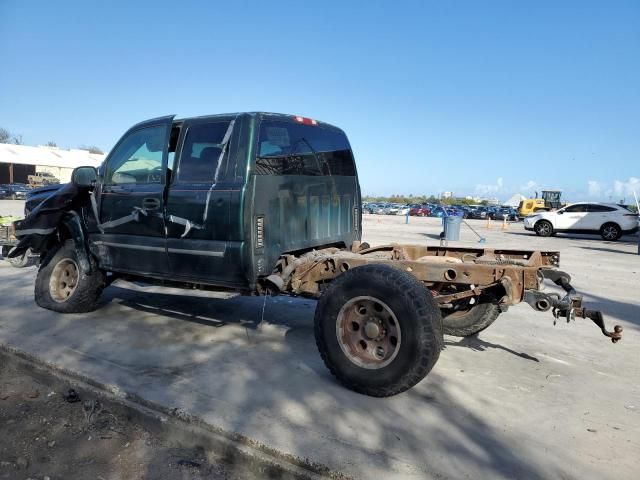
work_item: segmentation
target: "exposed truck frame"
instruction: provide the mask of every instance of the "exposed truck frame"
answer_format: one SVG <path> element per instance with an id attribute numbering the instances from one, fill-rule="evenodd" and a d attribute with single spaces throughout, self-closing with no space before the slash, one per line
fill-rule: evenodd
<path id="1" fill-rule="evenodd" d="M 382 397 L 397 394 L 417 384 L 434 367 L 443 346 L 443 333 L 468 337 L 486 328 L 511 306 L 524 301 L 537 311 L 551 311 L 556 319 L 590 318 L 615 344 L 621 337 L 622 327 L 606 330 L 601 312 L 585 308 L 567 273 L 559 270 L 560 252 L 395 244 L 372 247 L 362 242 L 360 190 L 350 147 L 343 132 L 335 127 L 303 117 L 274 114 L 252 113 L 174 120 L 172 116 L 149 120 L 131 128 L 114 148 L 99 171 L 87 166 L 74 170 L 71 183 L 60 188 L 34 208 L 23 222 L 15 223 L 20 243 L 9 255 L 18 256 L 30 248 L 42 255 L 35 288 L 35 299 L 39 306 L 68 314 L 94 309 L 102 289 L 121 276 L 136 276 L 152 282 L 197 288 L 233 290 L 246 295 L 297 295 L 318 299 L 315 317 L 315 341 L 328 368 L 347 387 L 365 394 Z M 548 280 L 562 289 L 563 294 L 542 291 L 542 283 Z M 156 161 L 138 160 L 140 148 Z M 176 154 L 173 165 L 167 164 L 168 152 Z"/>
<path id="2" fill-rule="evenodd" d="M 560 254 L 552 251 L 516 250 L 504 250 L 393 244 L 374 247 L 355 241 L 350 251 L 333 248 L 312 251 L 300 256 L 288 255 L 282 257 L 273 273 L 262 281 L 260 293 L 285 293 L 320 298 L 321 286 L 348 270 L 366 265 L 385 265 L 406 271 L 425 285 L 431 293 L 439 308 L 445 312 L 454 312 L 460 303 L 470 299 L 488 295 L 497 303 L 502 311 L 524 301 L 537 311 L 553 310 L 554 317 L 570 320 L 577 317 L 591 319 L 612 342 L 617 342 L 621 337 L 622 327 L 616 326 L 613 332 L 606 330 L 601 312 L 582 307 L 582 298 L 571 285 L 571 277 L 565 272 L 558 270 Z M 540 290 L 546 278 L 564 290 L 564 296 L 554 293 L 546 293 Z"/>

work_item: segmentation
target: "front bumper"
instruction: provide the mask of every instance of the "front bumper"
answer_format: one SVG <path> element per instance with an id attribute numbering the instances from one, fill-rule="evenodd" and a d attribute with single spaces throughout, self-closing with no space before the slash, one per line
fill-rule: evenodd
<path id="1" fill-rule="evenodd" d="M 523 221 L 524 226 L 525 230 L 534 230 L 534 226 L 536 221 L 538 220 L 537 218 L 533 218 L 525 217 Z"/>

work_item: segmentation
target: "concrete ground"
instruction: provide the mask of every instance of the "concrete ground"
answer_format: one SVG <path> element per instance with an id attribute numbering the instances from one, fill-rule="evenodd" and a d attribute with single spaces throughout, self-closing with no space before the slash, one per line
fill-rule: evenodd
<path id="1" fill-rule="evenodd" d="M 16 216 L 20 217 L 24 216 L 24 201 L 20 200 L 10 200 L 0 199 L 0 216 Z"/>
<path id="2" fill-rule="evenodd" d="M 554 326 L 550 313 L 536 313 L 527 304 L 514 307 L 475 339 L 445 338 L 446 347 L 432 373 L 412 390 L 391 398 L 377 399 L 356 394 L 338 385 L 323 364 L 315 347 L 312 324 L 315 302 L 287 297 L 222 299 L 207 293 L 114 285 L 105 290 L 99 310 L 85 315 L 61 315 L 35 307 L 33 297 L 34 268 L 17 270 L 0 260 L 0 344 L 10 345 L 70 371 L 78 372 L 118 390 L 200 417 L 210 425 L 239 434 L 287 454 L 307 458 L 355 478 L 495 478 L 636 479 L 640 463 L 640 357 L 637 346 L 640 338 L 640 257 L 636 253 L 636 237 L 624 237 L 620 242 L 605 242 L 596 237 L 560 235 L 542 239 L 524 231 L 521 224 L 487 230 L 481 221 L 470 222 L 493 248 L 535 248 L 561 251 L 561 267 L 573 275 L 573 284 L 593 307 L 603 309 L 609 329 L 616 323 L 625 328 L 623 341 L 613 346 L 588 319 Z M 412 218 L 407 226 L 403 217 L 371 216 L 364 217 L 364 239 L 374 245 L 394 241 L 435 244 L 441 226 L 437 218 Z M 464 225 L 460 245 L 477 246 L 475 235 Z"/>

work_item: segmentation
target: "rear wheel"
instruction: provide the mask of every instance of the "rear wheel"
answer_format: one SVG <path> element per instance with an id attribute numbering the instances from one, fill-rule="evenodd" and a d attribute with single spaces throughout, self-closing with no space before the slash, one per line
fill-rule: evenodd
<path id="1" fill-rule="evenodd" d="M 467 309 L 453 312 L 443 316 L 443 329 L 445 334 L 462 337 L 470 336 L 478 333 L 489 327 L 498 317 L 500 313 L 500 309 L 497 305 L 490 303 L 483 303 L 474 305 Z"/>
<path id="2" fill-rule="evenodd" d="M 35 300 L 38 305 L 44 308 L 63 313 L 79 313 L 94 310 L 105 283 L 104 275 L 93 261 L 91 274 L 83 271 L 79 264 L 73 241 L 69 240 L 62 245 L 50 252 L 42 263 L 36 278 L 35 291 Z"/>
<path id="3" fill-rule="evenodd" d="M 357 392 L 376 397 L 386 397 L 405 391 L 420 382 L 434 366 L 443 347 L 441 316 L 433 298 L 422 284 L 408 273 L 385 265 L 366 265 L 347 271 L 331 283 L 318 302 L 315 315 L 315 334 L 317 346 L 326 365 L 334 376 L 347 387 Z"/>
<path id="4" fill-rule="evenodd" d="M 537 235 L 542 237 L 546 237 L 550 236 L 554 233 L 552 224 L 548 221 L 544 220 L 540 220 L 535 224 L 534 229 Z"/>
<path id="5" fill-rule="evenodd" d="M 605 223 L 601 228 L 600 232 L 601 236 L 604 240 L 611 241 L 615 241 L 619 239 L 622 235 L 621 229 L 618 224 L 612 223 Z"/>

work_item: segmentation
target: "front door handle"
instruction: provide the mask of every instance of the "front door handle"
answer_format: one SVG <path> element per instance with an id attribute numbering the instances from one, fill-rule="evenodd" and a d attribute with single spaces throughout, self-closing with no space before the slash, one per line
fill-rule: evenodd
<path id="1" fill-rule="evenodd" d="M 147 198 L 143 198 L 142 203 L 142 205 L 143 209 L 148 210 L 155 210 L 159 209 L 160 205 L 160 201 L 158 198 L 148 197 Z"/>

